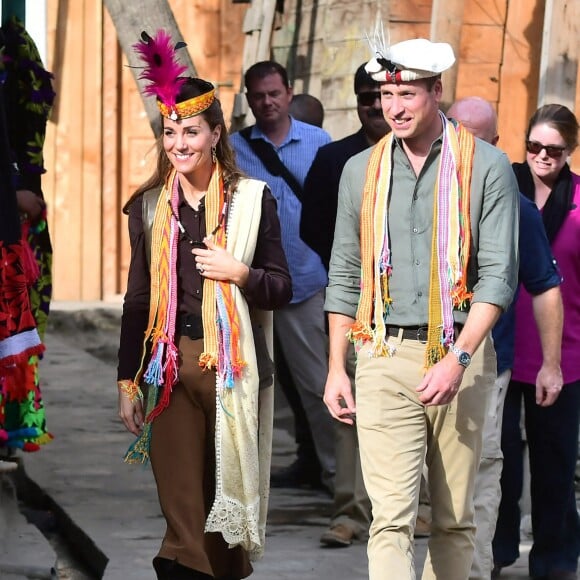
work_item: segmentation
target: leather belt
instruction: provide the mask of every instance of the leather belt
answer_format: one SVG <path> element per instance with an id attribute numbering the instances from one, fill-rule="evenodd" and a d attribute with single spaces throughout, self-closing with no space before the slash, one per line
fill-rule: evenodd
<path id="1" fill-rule="evenodd" d="M 399 331 L 402 330 L 402 338 L 406 340 L 415 340 L 423 343 L 427 343 L 428 333 L 428 325 L 412 326 L 407 326 L 403 327 L 388 325 L 386 328 L 386 332 L 388 336 L 396 337 L 399 336 Z M 456 339 L 464 326 L 456 323 L 454 326 L 455 334 Z"/>
<path id="2" fill-rule="evenodd" d="M 180 334 L 183 336 L 188 336 L 191 340 L 196 340 L 204 337 L 203 329 L 203 325 L 201 316 L 190 314 L 182 314 L 180 317 Z"/>

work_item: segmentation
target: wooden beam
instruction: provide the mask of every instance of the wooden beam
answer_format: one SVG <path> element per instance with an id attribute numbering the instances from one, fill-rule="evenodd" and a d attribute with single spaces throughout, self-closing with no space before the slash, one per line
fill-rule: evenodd
<path id="1" fill-rule="evenodd" d="M 82 144 L 78 162 L 81 168 L 81 176 L 79 192 L 81 197 L 80 218 L 82 226 L 80 231 L 81 239 L 80 255 L 81 283 L 81 300 L 98 300 L 102 298 L 102 163 L 102 123 L 94 121 L 101 119 L 103 110 L 102 103 L 103 88 L 102 75 L 103 41 L 103 6 L 101 0 L 84 0 L 83 22 L 81 28 L 84 32 L 81 37 L 84 41 L 84 49 L 81 56 L 82 68 L 79 102 L 81 112 L 77 124 L 81 129 Z"/>
<path id="2" fill-rule="evenodd" d="M 175 42 L 184 41 L 171 7 L 167 0 L 109 0 L 103 0 L 115 26 L 120 45 L 130 64 L 140 66 L 133 52 L 132 45 L 139 40 L 142 31 L 146 31 L 152 35 L 159 29 L 163 28 Z M 161 128 L 159 120 L 159 113 L 154 99 L 142 97 L 149 121 L 156 136 L 161 135 Z M 180 51 L 181 62 L 188 67 L 191 76 L 197 76 L 196 69 L 188 51 L 184 49 Z M 139 88 L 139 93 L 143 95 L 144 82 L 138 78 L 141 71 L 138 67 L 130 69 Z"/>
<path id="3" fill-rule="evenodd" d="M 576 85 L 578 73 L 579 43 L 580 26 L 578 22 L 580 18 L 579 0 L 547 0 L 545 8 L 544 28 L 540 66 L 540 78 L 538 100 L 538 106 L 549 103 L 558 102 L 574 111 L 576 92 Z"/>
<path id="4" fill-rule="evenodd" d="M 545 0 L 509 0 L 504 42 L 503 62 L 500 79 L 500 95 L 498 109 L 498 119 L 500 140 L 498 144 L 507 154 L 511 161 L 522 161 L 525 157 L 525 132 L 529 119 L 536 109 L 538 78 L 545 4 Z"/>
<path id="5" fill-rule="evenodd" d="M 272 50 L 272 35 L 274 24 L 277 4 L 276 0 L 254 0 L 246 13 L 243 25 L 243 31 L 246 35 L 244 44 L 242 64 L 242 74 L 251 66 L 257 62 L 270 59 Z M 244 87 L 240 85 L 240 90 L 235 96 L 231 124 L 231 131 L 235 131 L 253 123 L 255 120 L 247 104 Z"/>
<path id="6" fill-rule="evenodd" d="M 103 102 L 107 104 L 103 109 L 102 130 L 103 134 L 102 145 L 102 190 L 103 194 L 102 217 L 102 298 L 107 300 L 120 293 L 121 284 L 119 279 L 121 214 L 120 177 L 120 123 L 121 61 L 121 56 L 113 23 L 105 10 L 103 25 L 103 41 L 105 46 L 114 47 L 105 51 L 103 55 Z M 126 227 L 125 221 L 122 226 Z"/>
<path id="7" fill-rule="evenodd" d="M 465 0 L 433 0 L 432 8 L 431 27 L 430 37 L 433 42 L 446 42 L 451 45 L 455 54 L 457 60 L 454 66 L 444 73 L 442 107 L 449 106 L 455 99 L 456 90 L 459 65 L 459 58 L 461 42 L 461 35 L 465 5 Z"/>

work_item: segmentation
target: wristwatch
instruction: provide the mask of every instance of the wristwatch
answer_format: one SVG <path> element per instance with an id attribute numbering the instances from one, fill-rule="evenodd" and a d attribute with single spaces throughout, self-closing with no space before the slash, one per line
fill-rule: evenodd
<path id="1" fill-rule="evenodd" d="M 467 352 L 460 349 L 454 344 L 449 345 L 449 351 L 453 353 L 456 357 L 459 364 L 465 368 L 469 366 L 471 362 L 471 355 Z"/>

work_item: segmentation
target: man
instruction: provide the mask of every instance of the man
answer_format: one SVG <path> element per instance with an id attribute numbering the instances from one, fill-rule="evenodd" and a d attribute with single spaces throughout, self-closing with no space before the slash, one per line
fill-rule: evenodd
<path id="1" fill-rule="evenodd" d="M 356 419 L 364 481 L 374 510 L 368 547 L 370 580 L 414 579 L 413 535 L 423 463 L 427 462 L 433 521 L 423 578 L 463 580 L 469 576 L 473 554 L 474 532 L 472 503 L 475 473 L 479 462 L 487 385 L 495 381 L 495 355 L 489 334 L 501 311 L 509 306 L 516 288 L 518 191 L 507 156 L 446 120 L 439 109 L 442 93 L 441 73 L 456 60 L 450 45 L 415 38 L 386 48 L 379 40 L 365 69 L 380 83 L 383 113 L 393 132 L 372 149 L 350 159 L 343 170 L 325 308 L 329 313 L 330 355 L 325 401 L 333 417 L 350 425 Z M 357 403 L 355 407 L 345 363 L 349 336 L 359 351 L 356 372 Z"/>
<path id="2" fill-rule="evenodd" d="M 559 286 L 561 280 L 554 262 L 550 246 L 543 227 L 541 215 L 534 204 L 520 193 L 519 266 L 518 280 L 533 297 L 535 319 L 541 339 L 543 352 L 543 363 L 536 380 L 536 399 L 539 405 L 549 406 L 555 401 L 562 387 L 562 377 L 560 361 L 563 315 L 562 301 Z M 474 559 L 470 579 L 486 580 L 499 576 L 499 568 L 493 568 L 492 544 L 501 495 L 500 479 L 503 461 L 501 442 L 503 407 L 513 365 L 515 332 L 515 311 L 513 305 L 502 315 L 492 331 L 497 358 L 497 377 L 490 395 L 485 419 L 482 455 L 476 479 L 474 502 L 476 531 Z M 471 97 L 453 103 L 446 115 L 460 122 L 474 135 L 496 146 L 498 141 L 496 112 L 490 103 L 481 98 Z"/>
<path id="3" fill-rule="evenodd" d="M 309 425 L 316 453 L 322 473 L 317 475 L 330 491 L 334 487 L 335 453 L 333 423 L 322 401 L 327 365 L 327 337 L 325 332 L 324 297 L 327 275 L 319 256 L 301 240 L 299 234 L 302 188 L 306 174 L 319 147 L 331 141 L 330 136 L 321 129 L 294 119 L 288 114 L 292 93 L 285 68 L 273 61 L 262 61 L 251 66 L 244 75 L 248 103 L 257 122 L 244 137 L 244 131 L 235 133 L 230 137 L 240 168 L 249 175 L 267 181 L 278 204 L 283 247 L 286 254 L 293 283 L 293 298 L 290 304 L 274 313 L 274 330 Z M 273 175 L 263 162 L 264 154 L 258 154 L 251 144 L 272 148 L 291 175 L 289 181 L 281 174 Z M 288 469 L 288 476 L 295 481 L 306 481 L 313 476 L 303 471 L 311 468 L 312 463 L 299 460 Z"/>
<path id="4" fill-rule="evenodd" d="M 312 95 L 304 93 L 300 94 L 294 94 L 290 103 L 289 113 L 293 118 L 318 127 L 322 127 L 324 119 L 324 108 L 320 100 Z"/>
<path id="5" fill-rule="evenodd" d="M 320 148 L 306 178 L 300 226 L 300 236 L 321 258 L 328 270 L 335 226 L 340 176 L 344 166 L 349 158 L 373 145 L 389 131 L 381 110 L 379 86 L 366 72 L 363 64 L 357 70 L 354 77 L 354 90 L 357 100 L 357 112 L 361 125 L 358 131 L 340 140 L 326 145 Z M 321 544 L 333 547 L 342 547 L 351 545 L 354 539 L 365 541 L 368 537 L 368 529 L 371 521 L 370 504 L 362 476 L 356 431 L 353 426 L 336 423 L 336 474 L 333 513 L 329 527 L 320 538 Z M 353 384 L 355 363 L 354 350 L 351 346 L 348 355 L 348 373 Z"/>
<path id="6" fill-rule="evenodd" d="M 358 131 L 340 140 L 320 148 L 306 178 L 305 187 L 305 198 L 302 205 L 302 212 L 300 224 L 300 236 L 320 257 L 328 271 L 333 240 L 338 198 L 338 189 L 341 174 L 345 164 L 350 157 L 377 143 L 389 130 L 381 110 L 379 84 L 375 82 L 365 70 L 363 64 L 356 71 L 354 81 L 354 90 L 357 100 L 357 113 L 362 126 Z"/>

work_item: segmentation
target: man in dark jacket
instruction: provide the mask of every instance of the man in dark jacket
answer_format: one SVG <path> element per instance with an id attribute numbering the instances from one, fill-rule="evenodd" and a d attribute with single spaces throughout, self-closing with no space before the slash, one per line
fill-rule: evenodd
<path id="1" fill-rule="evenodd" d="M 300 237 L 319 255 L 328 270 L 334 232 L 339 184 L 343 167 L 349 158 L 373 145 L 387 133 L 389 128 L 383 116 L 381 107 L 379 85 L 365 72 L 363 63 L 357 70 L 354 79 L 354 91 L 357 98 L 357 112 L 362 126 L 357 132 L 342 139 L 328 144 L 320 148 L 306 178 L 300 226 Z M 370 504 L 361 473 L 356 427 L 337 422 L 336 427 L 336 471 L 333 513 L 329 529 L 322 534 L 320 541 L 324 545 L 338 547 L 351 545 L 353 539 L 366 540 L 371 517 Z M 349 355 L 349 373 L 354 387 L 354 350 Z"/>

